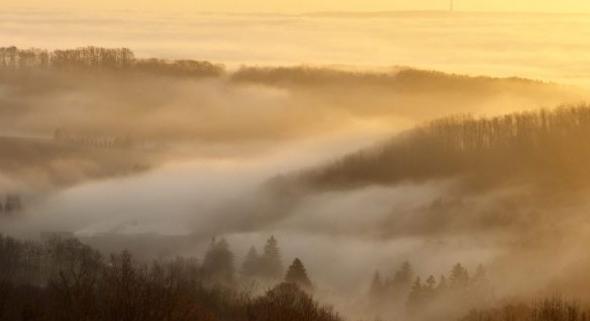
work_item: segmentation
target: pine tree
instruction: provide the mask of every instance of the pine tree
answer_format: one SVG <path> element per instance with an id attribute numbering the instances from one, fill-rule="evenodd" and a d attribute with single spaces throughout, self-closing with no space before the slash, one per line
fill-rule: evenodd
<path id="1" fill-rule="evenodd" d="M 233 254 L 230 250 L 227 242 L 224 238 L 217 242 L 213 239 L 203 261 L 202 269 L 204 276 L 206 276 L 211 283 L 219 283 L 225 285 L 229 285 L 233 284 L 235 271 L 234 264 L 234 258 Z"/>
<path id="2" fill-rule="evenodd" d="M 243 262 L 241 270 L 242 274 L 247 277 L 254 277 L 260 274 L 260 257 L 255 247 L 252 246 L 246 256 Z"/>
<path id="3" fill-rule="evenodd" d="M 404 261 L 406 262 L 403 262 L 400 268 L 396 273 L 394 277 L 394 283 L 398 283 L 396 284 L 401 285 L 409 286 L 414 276 L 414 274 L 413 269 L 411 265 L 408 261 Z"/>
<path id="4" fill-rule="evenodd" d="M 405 261 L 395 273 L 392 279 L 386 286 L 395 298 L 405 297 L 410 289 L 414 275 L 413 269 L 411 265 L 408 261 Z"/>
<path id="5" fill-rule="evenodd" d="M 407 305 L 410 310 L 411 313 L 423 303 L 424 293 L 424 288 L 422 284 L 421 279 L 420 277 L 417 277 L 412 286 L 408 297 Z"/>
<path id="6" fill-rule="evenodd" d="M 427 278 L 425 287 L 423 289 L 423 298 L 425 302 L 431 302 L 434 298 L 436 294 L 436 281 L 435 276 L 431 275 Z"/>
<path id="7" fill-rule="evenodd" d="M 436 281 L 433 275 L 430 275 L 428 279 L 426 281 L 426 288 L 430 290 L 433 290 L 435 288 L 436 282 Z"/>
<path id="8" fill-rule="evenodd" d="M 267 241 L 260 261 L 261 265 L 261 271 L 264 276 L 271 279 L 279 279 L 283 273 L 283 269 L 282 265 L 280 252 L 277 241 L 272 235 Z"/>
<path id="9" fill-rule="evenodd" d="M 453 288 L 463 288 L 467 286 L 469 282 L 469 278 L 468 271 L 459 263 L 457 263 L 453 268 L 449 277 L 452 289 Z"/>
<path id="10" fill-rule="evenodd" d="M 285 278 L 285 282 L 290 283 L 296 284 L 303 288 L 310 289 L 312 288 L 312 284 L 309 278 L 308 278 L 306 270 L 300 259 L 296 258 L 288 269 Z"/>

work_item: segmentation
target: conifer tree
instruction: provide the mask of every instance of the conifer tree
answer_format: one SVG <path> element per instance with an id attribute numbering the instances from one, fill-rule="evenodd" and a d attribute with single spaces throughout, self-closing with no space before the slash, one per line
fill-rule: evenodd
<path id="1" fill-rule="evenodd" d="M 303 264 L 299 258 L 296 258 L 288 269 L 285 278 L 285 282 L 290 283 L 296 284 L 303 288 L 310 289 L 312 288 L 312 284 L 308 276 L 305 268 Z"/>
<path id="2" fill-rule="evenodd" d="M 433 275 L 430 275 L 426 281 L 426 288 L 430 290 L 433 290 L 435 288 L 436 282 L 436 281 Z"/>
<path id="3" fill-rule="evenodd" d="M 410 289 L 414 275 L 413 269 L 411 265 L 408 261 L 405 261 L 395 273 L 392 280 L 388 282 L 387 287 L 389 291 L 391 291 L 394 297 L 406 296 Z"/>
<path id="4" fill-rule="evenodd" d="M 260 274 L 260 257 L 255 247 L 252 246 L 246 256 L 242 265 L 241 271 L 244 276 L 248 277 L 252 277 L 256 276 Z"/>
<path id="5" fill-rule="evenodd" d="M 412 286 L 409 294 L 408 297 L 407 305 L 410 310 L 414 310 L 418 307 L 423 303 L 423 298 L 424 288 L 422 284 L 421 279 L 420 277 L 417 277 Z"/>
<path id="6" fill-rule="evenodd" d="M 271 279 L 279 279 L 283 272 L 280 250 L 278 246 L 278 243 L 274 236 L 271 236 L 267 241 L 260 261 L 261 265 L 261 271 L 264 276 Z"/>
<path id="7" fill-rule="evenodd" d="M 474 275 L 473 280 L 476 283 L 480 283 L 484 282 L 487 278 L 486 272 L 484 267 L 482 266 L 484 265 L 479 264 Z"/>
<path id="8" fill-rule="evenodd" d="M 231 285 L 234 280 L 234 274 L 235 270 L 234 265 L 234 258 L 233 254 L 230 250 L 227 241 L 224 239 L 217 241 L 213 239 L 203 261 L 202 269 L 203 273 L 208 279 L 210 282 L 223 284 L 224 285 Z"/>
<path id="9" fill-rule="evenodd" d="M 459 263 L 457 263 L 453 268 L 452 270 L 449 278 L 451 283 L 451 287 L 454 288 L 462 288 L 467 286 L 469 282 L 469 275 L 467 270 Z"/>

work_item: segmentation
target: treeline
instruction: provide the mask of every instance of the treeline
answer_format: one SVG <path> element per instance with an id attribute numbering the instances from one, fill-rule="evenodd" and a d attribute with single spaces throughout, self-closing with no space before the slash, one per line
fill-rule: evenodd
<path id="1" fill-rule="evenodd" d="M 478 88 L 480 90 L 491 90 L 490 84 L 500 82 L 527 85 L 541 84 L 540 82 L 521 78 L 510 78 L 476 77 L 425 70 L 419 70 L 408 68 L 402 68 L 393 71 L 381 72 L 352 71 L 321 67 L 297 66 L 299 67 L 243 67 L 231 75 L 232 80 L 238 82 L 248 82 L 263 83 L 281 86 L 315 86 L 319 85 L 358 86 L 383 86 L 396 91 L 410 91 L 414 90 L 427 91 L 433 91 L 462 90 Z"/>
<path id="2" fill-rule="evenodd" d="M 147 59 L 136 58 L 133 52 L 126 48 L 105 48 L 90 46 L 71 49 L 50 51 L 43 49 L 20 49 L 16 47 L 0 47 L 0 71 L 39 69 L 53 68 L 63 70 L 97 69 L 134 71 L 175 76 L 200 77 L 216 77 L 222 75 L 225 71 L 225 67 L 205 61 L 185 60 L 175 60 L 171 61 L 153 58 Z"/>
<path id="3" fill-rule="evenodd" d="M 590 134 L 590 105 L 581 105 L 570 107 L 562 107 L 551 111 L 545 110 L 517 113 L 491 118 L 477 118 L 470 116 L 457 116 L 437 120 L 409 131 L 382 145 L 352 154 L 321 168 L 312 169 L 301 174 L 300 178 L 309 185 L 319 187 L 342 188 L 372 184 L 393 184 L 402 182 L 444 178 L 461 177 L 483 185 L 519 181 L 553 184 L 587 184 L 590 173 L 586 165 L 590 160 L 590 143 L 587 139 Z"/>
<path id="4" fill-rule="evenodd" d="M 483 266 L 479 265 L 473 275 L 460 263 L 455 264 L 447 275 L 441 275 L 437 278 L 433 275 L 421 276 L 417 275 L 409 262 L 404 262 L 395 272 L 385 278 L 377 270 L 372 280 L 369 291 L 369 300 L 376 311 L 381 311 L 389 307 L 393 307 L 404 312 L 407 317 L 427 318 L 434 315 L 444 315 L 448 317 L 467 309 L 483 306 L 492 302 L 493 289 Z M 451 309 L 459 312 L 449 313 Z"/>
<path id="5" fill-rule="evenodd" d="M 69 131 L 61 129 L 56 129 L 54 132 L 53 138 L 56 142 L 95 147 L 100 148 L 129 148 L 138 144 L 131 136 L 112 136 L 90 135 L 75 134 Z"/>
<path id="6" fill-rule="evenodd" d="M 260 256 L 255 247 L 251 247 L 241 264 L 241 268 L 237 271 L 234 262 L 234 255 L 230 250 L 228 242 L 224 239 L 213 239 L 210 244 L 208 250 L 205 255 L 201 269 L 204 275 L 205 283 L 212 284 L 220 284 L 231 287 L 235 286 L 238 281 L 254 282 L 263 285 L 274 284 L 282 279 L 287 282 L 292 283 L 297 285 L 305 290 L 312 290 L 312 285 L 305 268 L 299 258 L 296 257 L 285 273 L 282 262 L 281 253 L 278 242 L 273 235 L 266 241 L 263 252 Z"/>
<path id="7" fill-rule="evenodd" d="M 574 301 L 568 301 L 558 296 L 551 298 L 540 300 L 530 304 L 508 304 L 498 308 L 493 308 L 481 310 L 472 310 L 464 317 L 459 321 L 506 321 L 510 320 L 527 321 L 587 321 L 590 317 L 590 312 L 586 309 L 582 308 L 580 304 Z"/>
<path id="8" fill-rule="evenodd" d="M 72 238 L 51 237 L 43 242 L 21 241 L 0 235 L 0 320 L 14 321 L 23 320 L 79 320 L 166 321 L 199 320 L 266 321 L 283 320 L 336 321 L 340 319 L 331 309 L 321 306 L 290 277 L 299 269 L 292 266 L 287 273 L 286 280 L 260 296 L 238 289 L 233 275 L 232 265 L 233 257 L 224 240 L 213 241 L 202 262 L 193 258 L 177 258 L 173 260 L 144 263 L 138 262 L 126 251 L 105 257 L 95 250 Z"/>
<path id="9" fill-rule="evenodd" d="M 299 66 L 289 67 L 260 67 L 244 66 L 228 75 L 233 82 L 252 82 L 278 86 L 316 86 L 320 85 L 339 86 L 383 87 L 396 91 L 453 91 L 470 89 L 487 91 L 494 90 L 494 84 L 513 84 L 525 86 L 542 84 L 541 82 L 519 78 L 476 77 L 403 67 L 390 71 L 353 71 L 322 67 Z M 91 46 L 51 51 L 37 48 L 23 49 L 12 46 L 10 47 L 0 47 L 0 71 L 39 69 L 83 70 L 94 69 L 136 71 L 164 75 L 194 77 L 217 77 L 228 74 L 223 65 L 204 61 L 186 59 L 170 60 L 155 58 L 138 58 L 129 48 L 106 48 Z"/>

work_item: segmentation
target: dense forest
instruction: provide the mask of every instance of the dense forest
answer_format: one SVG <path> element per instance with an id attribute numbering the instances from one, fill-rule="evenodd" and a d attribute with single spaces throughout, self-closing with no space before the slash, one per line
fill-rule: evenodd
<path id="1" fill-rule="evenodd" d="M 442 118 L 408 131 L 384 144 L 349 155 L 326 166 L 304 172 L 300 178 L 311 186 L 345 188 L 374 184 L 393 184 L 411 181 L 418 181 L 459 177 L 470 183 L 486 186 L 499 184 L 538 183 L 537 186 L 554 186 L 553 184 L 587 185 L 589 173 L 586 165 L 590 160 L 590 147 L 586 139 L 590 133 L 590 106 L 580 105 L 549 110 L 516 113 L 492 118 L 478 118 L 467 115 Z"/>
<path id="2" fill-rule="evenodd" d="M 242 66 L 234 70 L 208 61 L 140 58 L 127 48 L 85 47 L 51 51 L 8 47 L 0 50 L 0 232 L 24 239 L 41 234 L 41 240 L 29 241 L 0 236 L 0 320 L 77 320 L 340 321 L 345 316 L 351 320 L 586 321 L 585 305 L 558 299 L 527 301 L 535 294 L 546 298 L 548 289 L 572 290 L 566 294 L 585 299 L 585 274 L 590 261 L 578 253 L 585 252 L 587 199 L 590 153 L 590 106 L 576 103 L 588 95 L 574 88 L 525 79 L 459 75 L 400 67 L 370 71 L 316 66 Z M 567 262 L 547 260 L 551 251 Z M 516 279 L 522 282 L 517 289 L 511 287 Z"/>
<path id="3" fill-rule="evenodd" d="M 225 240 L 213 240 L 202 261 L 192 258 L 178 258 L 165 261 L 139 262 L 127 251 L 105 257 L 99 252 L 75 239 L 49 235 L 43 242 L 21 241 L 0 235 L 0 320 L 14 321 L 23 320 L 168 320 L 172 321 L 189 320 L 295 320 L 339 321 L 340 317 L 329 308 L 320 305 L 312 299 L 311 284 L 301 261 L 296 258 L 283 277 L 283 270 L 277 270 L 277 259 L 280 266 L 277 240 L 271 237 L 266 244 L 264 253 L 255 263 L 256 277 L 271 281 L 266 287 L 253 292 L 252 282 L 253 274 L 247 258 L 243 271 L 234 271 L 234 256 Z M 247 288 L 239 284 L 250 284 Z"/>
<path id="4" fill-rule="evenodd" d="M 90 47 L 50 50 L 0 47 L 0 145 L 0 170 L 10 186 L 1 188 L 6 194 L 17 185 L 21 189 L 47 189 L 69 187 L 92 179 L 126 176 L 157 168 L 164 162 L 184 157 L 250 157 L 278 148 L 290 149 L 312 137 L 319 142 L 326 138 L 349 135 L 360 138 L 347 152 L 366 146 L 366 141 L 379 139 L 398 131 L 451 114 L 485 114 L 519 110 L 524 107 L 553 106 L 559 103 L 580 101 L 586 94 L 573 88 L 523 79 L 466 76 L 404 67 L 378 70 L 352 70 L 317 66 L 267 67 L 246 65 L 233 70 L 218 64 L 200 60 L 137 57 L 130 49 Z"/>
<path id="5" fill-rule="evenodd" d="M 502 87 L 513 86 L 519 90 L 532 90 L 536 87 L 550 86 L 540 81 L 514 77 L 508 78 L 498 78 L 483 76 L 470 76 L 446 73 L 429 70 L 420 70 L 408 67 L 398 67 L 383 71 L 358 71 L 316 66 L 272 67 L 242 66 L 235 71 L 229 72 L 224 65 L 205 61 L 184 59 L 170 60 L 155 58 L 138 58 L 129 48 L 106 48 L 91 46 L 50 51 L 36 48 L 24 49 L 13 47 L 0 47 L 0 72 L 51 69 L 77 71 L 86 69 L 118 71 L 136 71 L 162 75 L 189 77 L 219 77 L 228 74 L 231 81 L 238 83 L 255 83 L 279 86 L 300 86 L 311 87 L 318 86 L 347 87 L 351 86 L 372 87 L 385 87 L 394 91 L 427 91 L 431 92 L 463 90 L 467 88 L 489 92 L 501 91 Z"/>
<path id="6" fill-rule="evenodd" d="M 285 271 L 282 267 L 281 251 L 274 236 L 268 239 L 260 256 L 253 246 L 239 265 L 226 239 L 213 239 L 202 260 L 195 257 L 179 257 L 164 260 L 138 261 L 128 250 L 106 256 L 76 239 L 55 235 L 44 235 L 42 241 L 23 241 L 0 235 L 0 320 L 165 320 L 176 321 L 219 320 L 270 321 L 275 320 L 298 321 L 338 321 L 343 320 L 332 308 L 320 304 L 314 297 L 315 289 L 301 260 L 297 257 Z M 526 320 L 535 321 L 586 321 L 588 314 L 580 305 L 557 297 L 530 303 L 517 299 L 504 307 L 494 295 L 494 285 L 483 266 L 479 265 L 472 274 L 460 263 L 455 264 L 447 275 L 419 276 L 407 260 L 391 273 L 375 273 L 367 291 L 361 294 L 366 300 L 359 301 L 357 309 L 367 309 L 366 315 L 375 317 L 395 315 L 413 320 L 435 320 L 488 321 Z"/>
<path id="7" fill-rule="evenodd" d="M 113 49 L 89 46 L 75 49 L 49 51 L 44 49 L 21 49 L 14 47 L 0 47 L 0 70 L 5 71 L 13 71 L 31 69 L 45 69 L 50 68 L 70 70 L 99 69 L 148 72 L 157 74 L 179 76 L 218 76 L 224 73 L 224 67 L 203 61 L 187 60 L 180 60 L 168 61 L 154 58 L 146 59 L 138 59 L 130 49 L 124 48 Z"/>
<path id="8" fill-rule="evenodd" d="M 236 82 L 253 83 L 261 83 L 283 87 L 305 87 L 311 89 L 317 86 L 346 87 L 358 86 L 363 87 L 385 87 L 396 92 L 404 92 L 427 91 L 431 94 L 439 92 L 462 90 L 468 89 L 489 92 L 500 90 L 503 85 L 515 86 L 521 90 L 538 86 L 549 85 L 542 82 L 523 78 L 498 78 L 482 76 L 470 76 L 454 74 L 447 74 L 442 72 L 421 70 L 405 67 L 394 68 L 390 71 L 377 71 L 373 72 L 344 70 L 322 67 L 303 66 L 299 67 L 251 67 L 245 66 L 233 73 L 231 79 Z"/>

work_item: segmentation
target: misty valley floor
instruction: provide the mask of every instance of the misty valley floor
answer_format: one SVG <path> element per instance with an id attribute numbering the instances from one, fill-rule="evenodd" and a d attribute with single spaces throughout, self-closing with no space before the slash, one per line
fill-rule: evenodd
<path id="1" fill-rule="evenodd" d="M 586 248 L 590 223 L 588 215 L 590 108 L 584 88 L 517 77 L 472 76 L 400 67 L 385 70 L 336 67 L 246 65 L 236 68 L 201 60 L 149 58 L 125 48 L 88 47 L 69 49 L 0 48 L 0 294 L 0 320 L 330 320 L 586 321 L 587 317 L 590 256 Z M 324 22 L 364 24 L 369 30 L 392 19 L 413 30 L 411 17 L 386 15 L 373 18 L 339 16 L 333 17 L 249 17 L 267 23 L 303 24 L 302 30 Z M 449 16 L 416 14 L 413 18 L 443 23 Z M 22 14 L 10 15 L 12 29 L 22 30 Z M 236 28 L 234 18 L 213 16 L 229 28 Z M 550 16 L 553 24 L 564 25 L 565 16 Z M 472 15 L 459 15 L 463 24 L 473 20 Z M 528 15 L 522 19 L 538 21 L 542 16 Z M 557 79 L 568 75 L 554 75 L 543 79 Z"/>

